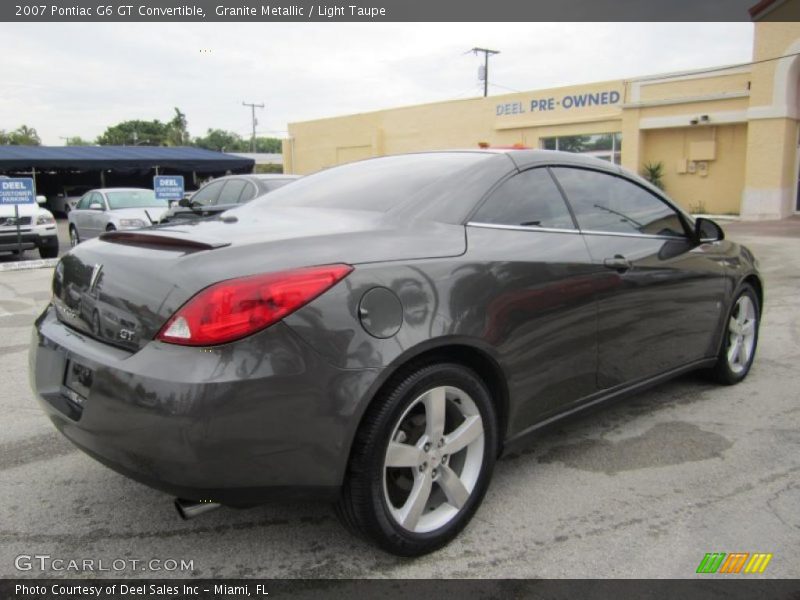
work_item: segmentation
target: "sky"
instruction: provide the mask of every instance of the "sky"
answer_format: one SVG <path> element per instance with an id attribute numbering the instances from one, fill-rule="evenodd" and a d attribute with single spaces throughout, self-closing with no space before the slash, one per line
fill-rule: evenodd
<path id="1" fill-rule="evenodd" d="M 401 106 L 481 96 L 482 91 L 477 72 L 482 59 L 468 51 L 476 46 L 500 50 L 490 61 L 490 95 L 625 78 L 750 61 L 752 54 L 753 23 L 736 23 L 336 23 L 134 23 L 52 23 L 0 24 L 0 36 L 3 40 L 0 129 L 12 130 L 23 124 L 35 127 L 45 145 L 63 145 L 62 137 L 77 136 L 92 140 L 109 126 L 127 119 L 169 120 L 178 106 L 186 115 L 191 135 L 200 136 L 210 128 L 227 129 L 249 138 L 251 112 L 241 102 L 265 103 L 266 109 L 257 110 L 257 135 L 286 137 L 287 123 Z"/>

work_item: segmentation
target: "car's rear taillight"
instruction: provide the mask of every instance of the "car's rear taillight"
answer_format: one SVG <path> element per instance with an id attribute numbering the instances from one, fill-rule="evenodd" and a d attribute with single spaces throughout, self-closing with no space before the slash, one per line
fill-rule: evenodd
<path id="1" fill-rule="evenodd" d="M 194 296 L 169 319 L 156 336 L 156 340 L 176 344 L 194 346 L 208 346 L 230 342 L 252 334 L 271 325 L 305 305 L 323 293 L 345 277 L 354 269 L 350 265 L 334 264 L 245 277 L 223 281 L 205 288 Z"/>

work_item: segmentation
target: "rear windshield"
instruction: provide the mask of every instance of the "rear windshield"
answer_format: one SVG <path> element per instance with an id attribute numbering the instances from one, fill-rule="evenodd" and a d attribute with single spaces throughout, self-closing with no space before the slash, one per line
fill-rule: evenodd
<path id="1" fill-rule="evenodd" d="M 154 192 L 149 190 L 128 190 L 124 191 L 117 191 L 107 192 L 107 197 L 110 209 L 138 208 L 139 207 L 166 207 L 168 201 L 156 198 Z"/>
<path id="2" fill-rule="evenodd" d="M 254 208 L 273 206 L 308 207 L 383 212 L 413 201 L 422 191 L 433 192 L 438 184 L 445 185 L 452 184 L 452 177 L 487 159 L 488 154 L 477 152 L 444 152 L 384 157 L 352 163 L 304 177 L 247 205 Z"/>

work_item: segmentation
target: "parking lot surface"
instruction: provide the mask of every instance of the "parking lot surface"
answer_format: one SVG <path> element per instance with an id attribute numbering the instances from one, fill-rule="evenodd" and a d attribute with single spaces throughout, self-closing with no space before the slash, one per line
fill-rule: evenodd
<path id="1" fill-rule="evenodd" d="M 142 567 L 86 573 L 91 576 L 172 577 L 611 577 L 693 577 L 706 552 L 762 552 L 774 554 L 763 577 L 800 578 L 800 367 L 800 220 L 779 223 L 726 225 L 727 235 L 748 245 L 759 258 L 766 285 L 766 305 L 756 361 L 748 380 L 735 387 L 717 387 L 694 373 L 545 432 L 526 452 L 499 461 L 485 503 L 457 541 L 435 554 L 411 561 L 387 555 L 351 536 L 337 522 L 330 507 L 319 504 L 276 504 L 245 510 L 221 509 L 188 522 L 179 521 L 168 497 L 118 475 L 77 450 L 54 430 L 35 403 L 27 379 L 27 352 L 32 322 L 48 301 L 52 269 L 0 273 L 0 354 L 3 364 L 0 441 L 0 577 L 76 576 L 72 570 L 16 570 L 15 559 L 20 555 L 46 555 L 67 560 L 100 559 L 108 566 L 116 559 L 193 561 L 189 571 L 145 571 Z"/>

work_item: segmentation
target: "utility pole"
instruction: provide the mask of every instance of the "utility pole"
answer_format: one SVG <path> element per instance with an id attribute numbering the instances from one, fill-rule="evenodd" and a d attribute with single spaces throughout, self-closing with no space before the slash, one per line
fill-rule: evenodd
<path id="1" fill-rule="evenodd" d="M 255 115 L 255 109 L 260 108 L 262 109 L 266 106 L 262 103 L 258 104 L 253 103 L 249 103 L 242 101 L 243 106 L 248 106 L 251 108 L 252 124 L 251 151 L 255 153 L 256 149 L 256 126 L 258 122 Z"/>
<path id="2" fill-rule="evenodd" d="M 501 52 L 494 50 L 489 49 L 485 48 L 475 47 L 470 50 L 476 55 L 480 52 L 484 53 L 484 60 L 483 71 L 481 74 L 479 71 L 479 79 L 482 78 L 484 82 L 484 96 L 485 98 L 488 94 L 489 56 L 498 54 Z"/>

